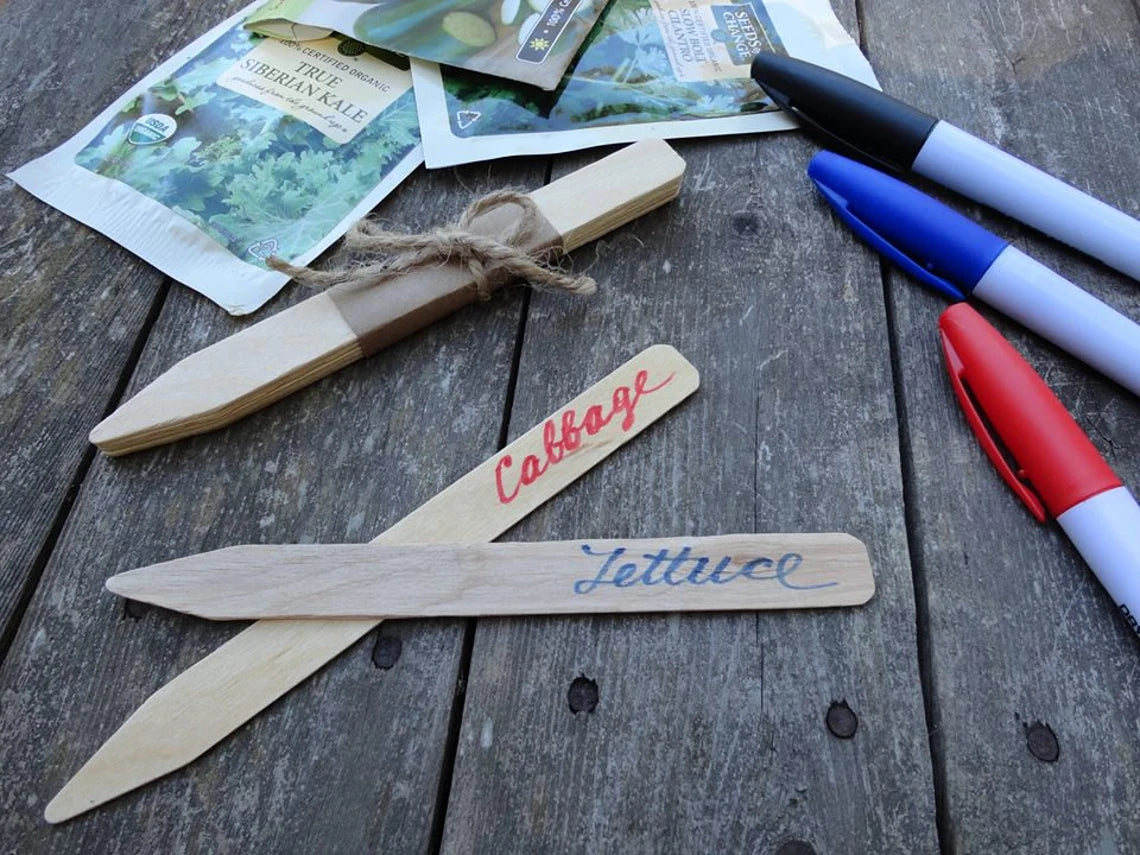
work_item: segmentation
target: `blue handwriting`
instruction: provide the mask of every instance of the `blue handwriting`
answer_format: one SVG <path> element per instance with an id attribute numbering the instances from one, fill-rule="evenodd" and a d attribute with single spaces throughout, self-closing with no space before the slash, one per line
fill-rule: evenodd
<path id="1" fill-rule="evenodd" d="M 787 553 L 775 560 L 768 557 L 756 557 L 742 564 L 727 555 L 713 565 L 711 557 L 693 555 L 690 546 L 684 546 L 672 554 L 665 548 L 638 556 L 630 556 L 633 560 L 622 561 L 628 550 L 624 547 L 618 547 L 608 552 L 594 552 L 588 544 L 582 544 L 580 548 L 585 555 L 605 559 L 594 578 L 575 581 L 573 588 L 576 594 L 588 594 L 601 586 L 610 585 L 620 588 L 631 587 L 639 584 L 647 586 L 662 584 L 673 586 L 713 584 L 722 585 L 741 578 L 756 581 L 776 581 L 785 588 L 796 590 L 808 590 L 835 586 L 839 583 L 835 581 L 811 585 L 798 585 L 788 580 L 802 564 L 803 556 L 796 553 Z"/>

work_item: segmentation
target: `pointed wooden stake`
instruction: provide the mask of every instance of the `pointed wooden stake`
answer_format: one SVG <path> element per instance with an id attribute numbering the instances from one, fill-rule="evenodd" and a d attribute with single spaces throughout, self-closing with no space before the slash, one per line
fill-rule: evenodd
<path id="1" fill-rule="evenodd" d="M 744 534 L 683 538 L 585 540 L 533 543 L 411 545 L 243 545 L 191 556 L 115 575 L 106 581 L 108 590 L 126 597 L 215 620 L 274 618 L 381 618 L 783 609 L 854 605 L 867 601 L 875 590 L 866 546 L 847 534 Z"/>
<path id="2" fill-rule="evenodd" d="M 277 620 L 257 622 L 153 694 L 109 739 L 48 804 L 44 816 L 50 823 L 66 820 L 188 764 L 377 626 L 376 620 L 305 621 Z M 660 345 L 647 349 L 377 537 L 382 543 L 487 542 L 496 538 L 692 394 L 699 385 L 698 371 L 671 347 Z"/>
<path id="3" fill-rule="evenodd" d="M 91 431 L 90 440 L 108 455 L 123 455 L 223 427 L 405 337 L 476 299 L 469 272 L 452 264 L 407 273 L 363 291 L 339 286 L 318 294 L 181 360 L 132 397 Z M 603 235 L 677 197 L 686 163 L 662 140 L 645 140 L 620 150 L 528 194 L 547 224 L 545 242 L 567 252 Z"/>

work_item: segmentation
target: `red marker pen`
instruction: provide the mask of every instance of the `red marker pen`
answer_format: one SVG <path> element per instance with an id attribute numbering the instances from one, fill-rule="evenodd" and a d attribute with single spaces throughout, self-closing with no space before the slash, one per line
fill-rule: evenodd
<path id="1" fill-rule="evenodd" d="M 1120 608 L 1133 631 L 1140 635 L 1140 508 L 1075 421 L 1037 373 L 997 331 L 969 305 L 962 302 L 944 311 L 939 320 L 943 348 L 954 390 L 971 427 L 997 471 L 1041 523 L 1052 514 Z M 1015 475 L 987 429 L 987 420 L 1019 468 Z"/>

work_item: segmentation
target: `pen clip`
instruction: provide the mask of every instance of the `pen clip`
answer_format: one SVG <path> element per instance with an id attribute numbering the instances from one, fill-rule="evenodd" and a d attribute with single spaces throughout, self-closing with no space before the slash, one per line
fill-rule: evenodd
<path id="1" fill-rule="evenodd" d="M 936 275 L 898 248 L 850 210 L 847 199 L 813 177 L 814 183 L 844 222 L 878 252 L 892 261 L 897 267 L 938 291 L 956 300 L 965 300 L 967 295 L 949 281 Z"/>
<path id="2" fill-rule="evenodd" d="M 942 348 L 946 359 L 950 380 L 968 423 L 990 461 L 998 471 L 999 475 L 1029 509 L 1038 522 L 1044 523 L 1047 517 L 1042 501 L 1014 472 L 991 435 L 983 418 L 963 381 L 965 374 L 965 367 L 945 333 L 941 333 Z"/>

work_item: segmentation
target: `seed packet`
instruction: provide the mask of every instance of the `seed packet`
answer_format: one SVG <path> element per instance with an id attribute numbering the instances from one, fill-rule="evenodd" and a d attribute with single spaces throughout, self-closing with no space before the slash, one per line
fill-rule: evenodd
<path id="1" fill-rule="evenodd" d="M 773 131 L 795 127 L 750 77 L 750 62 L 759 50 L 771 50 L 807 60 L 878 87 L 869 64 L 837 20 L 827 0 L 611 0 L 557 90 L 549 93 L 466 71 L 412 60 L 412 70 L 428 167 L 439 167 L 511 155 L 556 153 L 606 144 L 633 142 L 648 137 L 673 138 Z"/>
<path id="2" fill-rule="evenodd" d="M 16 170 L 10 177 L 36 196 L 107 235 L 175 279 L 199 291 L 236 316 L 253 311 L 281 289 L 289 277 L 265 265 L 269 255 L 306 265 L 387 195 L 423 160 L 409 71 L 367 51 L 359 42 L 333 37 L 302 44 L 271 39 L 247 31 L 241 24 L 253 5 L 212 30 L 154 70 L 64 145 Z"/>
<path id="3" fill-rule="evenodd" d="M 250 16 L 246 27 L 271 36 L 300 40 L 342 33 L 367 44 L 438 63 L 465 68 L 549 90 L 556 87 L 607 0 L 269 0 Z"/>

